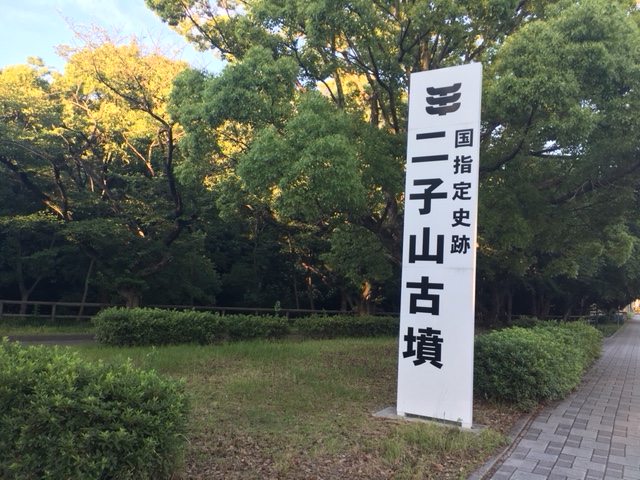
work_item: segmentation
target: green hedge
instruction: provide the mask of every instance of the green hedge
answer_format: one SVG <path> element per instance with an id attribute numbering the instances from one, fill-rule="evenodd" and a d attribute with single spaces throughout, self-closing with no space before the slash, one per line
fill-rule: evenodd
<path id="1" fill-rule="evenodd" d="M 485 397 L 517 403 L 523 407 L 531 407 L 541 402 L 562 398 L 579 384 L 586 369 L 600 354 L 602 335 L 594 328 L 580 322 L 563 324 L 555 324 L 529 329 L 514 327 L 477 336 L 475 341 L 474 384 L 476 391 Z"/>
<path id="2" fill-rule="evenodd" d="M 188 404 L 182 383 L 160 376 L 154 372 L 134 369 L 130 363 L 111 365 L 83 361 L 70 351 L 48 347 L 22 347 L 5 339 L 0 344 L 0 478 L 5 479 L 169 479 L 182 462 L 188 409 Z"/>
<path id="3" fill-rule="evenodd" d="M 337 316 L 319 315 L 288 320 L 284 317 L 247 315 L 221 315 L 217 313 L 139 308 L 134 309 L 118 308 L 111 308 L 102 311 L 94 317 L 96 339 L 103 344 L 119 346 L 128 346 L 161 345 L 191 343 L 207 344 L 228 341 L 250 340 L 260 338 L 280 338 L 293 334 L 309 338 L 396 336 L 399 330 L 398 318 L 390 317 L 356 316 Z"/>
<path id="4" fill-rule="evenodd" d="M 96 340 L 103 344 L 121 346 L 135 346 L 195 343 L 207 344 L 225 341 L 247 340 L 257 338 L 278 338 L 289 334 L 289 327 L 284 318 L 272 316 L 232 315 L 224 316 L 216 313 L 204 312 L 138 308 L 134 309 L 120 308 L 111 308 L 99 312 L 94 318 Z"/>
<path id="5" fill-rule="evenodd" d="M 399 331 L 399 320 L 397 317 L 367 316 L 340 316 L 315 315 L 294 320 L 293 327 L 296 333 L 305 337 L 316 338 L 361 337 L 397 336 Z"/>
<path id="6" fill-rule="evenodd" d="M 601 356 L 603 335 L 597 328 L 581 321 L 573 322 L 561 322 L 553 323 L 538 327 L 537 329 L 550 331 L 560 339 L 567 345 L 577 345 L 579 352 L 579 363 L 583 366 L 583 370 L 592 364 L 595 360 Z"/>

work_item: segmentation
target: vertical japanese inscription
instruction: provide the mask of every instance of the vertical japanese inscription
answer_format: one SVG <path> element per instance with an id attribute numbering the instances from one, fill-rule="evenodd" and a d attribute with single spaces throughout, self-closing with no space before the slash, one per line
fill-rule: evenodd
<path id="1" fill-rule="evenodd" d="M 404 242 L 398 388 L 398 411 L 469 423 L 471 417 L 473 354 L 473 298 L 474 292 L 477 192 L 477 180 L 481 69 L 480 65 L 474 64 L 415 74 L 411 77 L 405 206 Z"/>

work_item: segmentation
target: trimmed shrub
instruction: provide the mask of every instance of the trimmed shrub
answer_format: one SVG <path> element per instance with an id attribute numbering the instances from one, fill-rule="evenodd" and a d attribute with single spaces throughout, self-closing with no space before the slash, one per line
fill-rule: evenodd
<path id="1" fill-rule="evenodd" d="M 556 337 L 567 345 L 577 345 L 580 353 L 580 359 L 583 370 L 586 370 L 595 360 L 601 356 L 603 335 L 602 332 L 583 321 L 575 321 L 573 322 L 560 322 L 538 327 L 539 329 L 551 331 Z"/>
<path id="2" fill-rule="evenodd" d="M 595 329 L 586 325 L 585 324 L 560 324 L 530 329 L 514 327 L 477 336 L 475 340 L 474 388 L 484 397 L 513 402 L 525 408 L 529 408 L 543 402 L 562 398 L 578 385 L 586 368 L 599 355 L 598 334 L 590 331 Z"/>
<path id="3" fill-rule="evenodd" d="M 7 479 L 163 479 L 169 478 L 181 464 L 187 420 L 188 406 L 182 383 L 160 376 L 154 372 L 134 369 L 129 362 L 113 365 L 86 362 L 67 350 L 48 347 L 23 347 L 5 340 L 0 343 L 0 462 L 0 478 Z"/>
<path id="4" fill-rule="evenodd" d="M 358 337 L 397 336 L 399 331 L 399 319 L 395 317 L 361 316 L 340 316 L 314 315 L 312 316 L 295 319 L 293 325 L 293 329 L 299 334 L 306 337 L 317 338 Z"/>
<path id="5" fill-rule="evenodd" d="M 138 346 L 194 343 L 207 344 L 228 341 L 246 340 L 257 338 L 278 338 L 289 334 L 289 328 L 284 318 L 272 316 L 236 315 L 221 315 L 217 313 L 140 308 L 110 308 L 99 312 L 94 318 L 96 341 L 107 345 L 122 346 Z"/>
<path id="6" fill-rule="evenodd" d="M 339 316 L 317 315 L 289 320 L 279 316 L 233 315 L 221 315 L 217 313 L 140 308 L 111 308 L 99 312 L 94 318 L 96 340 L 106 345 L 123 346 L 139 346 L 193 343 L 208 344 L 229 341 L 243 341 L 261 338 L 266 339 L 281 338 L 293 333 L 310 338 L 397 336 L 399 329 L 399 321 L 397 317 L 353 316 Z"/>
<path id="7" fill-rule="evenodd" d="M 282 338 L 290 334 L 290 328 L 285 318 L 276 316 L 235 315 L 226 315 L 221 317 L 224 325 L 226 339 L 230 341 L 242 341 L 262 338 L 267 339 Z"/>
<path id="8" fill-rule="evenodd" d="M 123 346 L 142 345 L 162 345 L 169 342 L 176 335 L 183 334 L 170 323 L 171 311 L 156 309 L 140 309 L 111 308 L 100 311 L 93 319 L 95 330 L 95 337 L 98 342 L 109 345 Z"/>

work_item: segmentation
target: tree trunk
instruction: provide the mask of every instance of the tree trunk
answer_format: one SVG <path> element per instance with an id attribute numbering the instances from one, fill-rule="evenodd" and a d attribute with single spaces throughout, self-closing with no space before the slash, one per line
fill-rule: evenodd
<path id="1" fill-rule="evenodd" d="M 95 262 L 92 257 L 85 279 L 83 294 L 79 311 L 78 316 L 79 321 L 84 312 L 84 306 L 88 293 L 89 284 L 90 278 L 93 268 Z"/>
<path id="2" fill-rule="evenodd" d="M 118 290 L 118 294 L 122 296 L 125 300 L 125 306 L 128 308 L 138 308 L 140 305 L 140 293 L 134 290 L 122 289 Z"/>
<path id="3" fill-rule="evenodd" d="M 37 278 L 31 286 L 27 288 L 22 277 L 22 273 L 21 271 L 18 280 L 21 297 L 21 301 L 20 308 L 20 314 L 22 315 L 26 314 L 27 308 L 27 304 L 23 303 L 28 301 L 31 294 L 40 281 L 43 277 L 42 275 Z"/>
<path id="4" fill-rule="evenodd" d="M 532 315 L 542 320 L 543 320 L 547 317 L 551 307 L 551 298 L 542 291 L 538 292 L 534 292 L 532 295 Z"/>
<path id="5" fill-rule="evenodd" d="M 511 325 L 512 320 L 513 302 L 513 295 L 512 291 L 509 287 L 506 292 L 507 304 L 507 310 L 506 315 L 507 313 L 507 325 Z"/>
<path id="6" fill-rule="evenodd" d="M 40 276 L 31 286 L 30 288 L 26 288 L 24 282 L 22 278 L 20 278 L 19 283 L 20 292 L 21 296 L 21 300 L 20 309 L 20 315 L 25 315 L 27 311 L 27 306 L 26 302 L 28 301 L 31 294 L 40 281 L 44 276 Z"/>
<path id="7" fill-rule="evenodd" d="M 340 309 L 342 312 L 346 312 L 347 310 L 347 305 L 348 301 L 347 294 L 343 291 L 341 291 L 341 304 Z"/>
<path id="8" fill-rule="evenodd" d="M 534 289 L 531 294 L 531 315 L 535 317 L 539 318 L 539 301 L 537 292 Z"/>
<path id="9" fill-rule="evenodd" d="M 28 300 L 30 292 L 28 291 L 23 291 L 21 287 L 21 302 L 20 307 L 19 314 L 22 315 L 26 315 L 27 309 L 27 305 L 26 303 Z"/>
<path id="10" fill-rule="evenodd" d="M 293 286 L 295 302 L 296 309 L 300 309 L 299 295 L 297 283 L 297 280 L 294 272 L 292 276 L 293 282 Z"/>
<path id="11" fill-rule="evenodd" d="M 497 324 L 499 320 L 504 295 L 502 291 L 496 286 L 494 284 L 491 288 L 491 298 L 489 307 L 486 311 L 486 318 L 484 323 L 488 326 Z"/>
<path id="12" fill-rule="evenodd" d="M 18 283 L 21 296 L 21 301 L 24 302 L 28 301 L 29 297 L 35 288 L 44 276 L 45 275 L 40 275 L 33 283 L 30 287 L 26 286 L 22 265 L 22 253 L 20 240 L 19 238 L 18 243 L 16 270 Z M 21 303 L 20 308 L 20 314 L 25 316 L 27 309 L 27 303 Z M 49 248 L 52 249 L 55 242 L 55 237 L 53 237 Z"/>
<path id="13" fill-rule="evenodd" d="M 551 299 L 547 297 L 544 301 L 542 306 L 541 319 L 545 320 L 548 316 L 552 305 L 551 304 Z"/>
<path id="14" fill-rule="evenodd" d="M 565 322 L 569 321 L 571 313 L 576 302 L 571 302 L 566 309 L 564 314 L 563 317 L 563 321 Z"/>
<path id="15" fill-rule="evenodd" d="M 307 278 L 307 285 L 310 308 L 311 310 L 315 309 L 314 306 L 313 290 L 312 279 L 310 275 L 308 275 Z"/>
<path id="16" fill-rule="evenodd" d="M 368 281 L 363 284 L 363 288 L 358 302 L 358 315 L 363 316 L 370 314 L 371 285 Z"/>

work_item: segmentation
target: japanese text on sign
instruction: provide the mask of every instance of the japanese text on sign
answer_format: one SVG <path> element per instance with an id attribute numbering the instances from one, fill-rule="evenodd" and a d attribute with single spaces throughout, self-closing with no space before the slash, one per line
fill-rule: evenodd
<path id="1" fill-rule="evenodd" d="M 474 64 L 411 74 L 406 176 L 404 239 L 398 385 L 398 414 L 408 413 L 469 423 L 471 419 L 473 360 L 473 317 L 475 286 L 476 220 L 477 216 L 480 116 L 481 64 Z"/>

